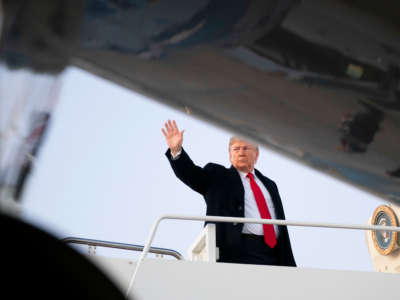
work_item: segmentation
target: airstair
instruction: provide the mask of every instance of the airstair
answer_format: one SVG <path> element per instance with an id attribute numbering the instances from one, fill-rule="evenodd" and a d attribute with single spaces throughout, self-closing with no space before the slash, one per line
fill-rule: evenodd
<path id="1" fill-rule="evenodd" d="M 215 246 L 215 224 L 208 224 L 189 249 L 188 259 L 184 260 L 182 255 L 171 249 L 155 248 L 150 246 L 160 222 L 167 219 L 193 220 L 215 222 L 242 222 L 272 224 L 295 226 L 317 227 L 400 232 L 400 228 L 392 226 L 350 225 L 319 223 L 294 222 L 279 220 L 269 220 L 222 217 L 200 217 L 171 215 L 160 217 L 154 225 L 147 242 L 144 246 L 71 238 L 67 238 L 64 242 L 86 244 L 90 247 L 111 247 L 143 252 L 138 261 L 127 259 L 94 255 L 88 255 L 99 267 L 107 273 L 121 290 L 125 292 L 128 298 L 142 300 L 164 299 L 182 300 L 227 299 L 231 300 L 248 299 L 340 299 L 399 299 L 398 290 L 400 279 L 399 275 L 387 273 L 332 270 L 271 266 L 250 265 L 216 262 L 218 255 L 218 250 Z M 148 252 L 171 256 L 176 259 L 151 259 L 145 258 Z"/>

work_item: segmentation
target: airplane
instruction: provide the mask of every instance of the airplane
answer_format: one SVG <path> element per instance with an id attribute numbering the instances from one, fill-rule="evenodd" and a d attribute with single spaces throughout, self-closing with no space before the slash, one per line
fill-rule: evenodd
<path id="1" fill-rule="evenodd" d="M 400 87 L 399 54 L 400 48 L 399 21 L 400 3 L 388 0 L 378 3 L 371 1 L 297 1 L 293 0 L 279 1 L 149 1 L 129 0 L 111 1 L 99 0 L 77 1 L 2 1 L 1 59 L 10 69 L 28 68 L 36 72 L 59 73 L 69 63 L 182 110 L 189 110 L 193 115 L 246 136 L 295 160 L 395 203 L 400 203 L 400 154 L 399 131 Z M 30 167 L 29 162 L 18 160 L 11 169 L 18 170 L 11 183 L 15 192 L 13 197 L 18 199 Z M 30 135 L 33 145 L 29 151 L 34 156 L 49 114 L 37 116 Z"/>

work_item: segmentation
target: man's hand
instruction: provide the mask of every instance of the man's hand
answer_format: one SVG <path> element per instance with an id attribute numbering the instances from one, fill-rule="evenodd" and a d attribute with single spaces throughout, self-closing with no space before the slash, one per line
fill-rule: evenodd
<path id="1" fill-rule="evenodd" d="M 166 139 L 166 141 L 170 150 L 171 150 L 171 153 L 174 157 L 180 151 L 181 151 L 183 140 L 183 136 L 184 130 L 180 131 L 179 130 L 175 121 L 167 120 L 169 121 L 165 123 L 165 129 L 163 128 L 161 129 Z"/>

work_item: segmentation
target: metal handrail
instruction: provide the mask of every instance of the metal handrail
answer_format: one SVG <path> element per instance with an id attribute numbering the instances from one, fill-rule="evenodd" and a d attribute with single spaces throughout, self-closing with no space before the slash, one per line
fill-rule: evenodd
<path id="1" fill-rule="evenodd" d="M 81 238 L 73 237 L 68 237 L 61 240 L 66 243 L 81 244 L 92 246 L 97 246 L 101 247 L 121 249 L 135 251 L 143 251 L 145 247 L 141 245 L 138 245 L 122 243 L 106 241 L 90 239 Z M 172 256 L 179 260 L 183 260 L 184 258 L 180 253 L 174 250 L 170 249 L 154 247 L 150 247 L 148 251 L 152 253 Z"/>
<path id="2" fill-rule="evenodd" d="M 360 230 L 389 231 L 400 232 L 400 227 L 392 226 L 363 225 L 351 225 L 332 223 L 321 223 L 305 222 L 270 219 L 243 218 L 235 217 L 202 216 L 175 215 L 161 215 L 155 222 L 149 235 L 143 251 L 136 265 L 136 267 L 132 276 L 125 296 L 128 297 L 142 262 L 146 256 L 154 237 L 159 224 L 162 220 L 169 219 L 180 220 L 203 221 L 211 222 L 236 223 L 268 224 L 291 226 L 310 227 L 331 228 Z"/>

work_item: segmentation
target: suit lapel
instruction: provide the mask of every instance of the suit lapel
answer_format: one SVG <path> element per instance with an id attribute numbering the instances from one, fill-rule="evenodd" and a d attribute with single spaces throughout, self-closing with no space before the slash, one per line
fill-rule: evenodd
<path id="1" fill-rule="evenodd" d="M 278 219 L 283 219 L 283 211 L 282 204 L 279 197 L 275 191 L 274 189 L 271 181 L 260 173 L 259 171 L 255 169 L 255 172 L 257 176 L 262 182 L 267 189 L 270 195 L 275 207 L 275 211 Z"/>
<path id="2" fill-rule="evenodd" d="M 232 186 L 231 187 L 234 191 L 234 195 L 238 195 L 240 196 L 236 199 L 240 202 L 238 204 L 244 205 L 244 189 L 242 181 L 238 172 L 232 165 L 230 169 L 229 168 Z"/>
<path id="3" fill-rule="evenodd" d="M 271 196 L 272 197 L 274 193 L 273 194 L 273 189 L 271 184 L 269 180 L 267 180 L 267 178 L 260 173 L 256 168 L 255 170 L 256 176 L 259 178 L 267 189 Z"/>

